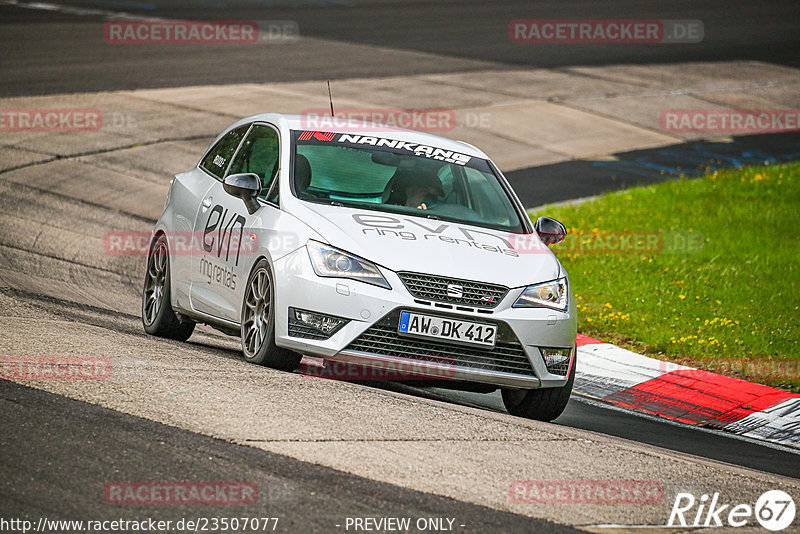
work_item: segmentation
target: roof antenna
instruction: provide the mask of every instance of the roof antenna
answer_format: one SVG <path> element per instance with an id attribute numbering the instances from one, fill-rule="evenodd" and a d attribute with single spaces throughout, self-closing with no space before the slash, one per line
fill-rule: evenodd
<path id="1" fill-rule="evenodd" d="M 327 86 L 329 97 L 331 116 L 333 118 L 335 117 L 334 112 L 334 108 L 332 100 L 330 82 L 328 79 L 327 84 Z"/>

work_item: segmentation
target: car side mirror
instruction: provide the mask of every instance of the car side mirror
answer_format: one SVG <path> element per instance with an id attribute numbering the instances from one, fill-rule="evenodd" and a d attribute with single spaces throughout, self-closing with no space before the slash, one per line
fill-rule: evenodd
<path id="1" fill-rule="evenodd" d="M 242 199 L 248 211 L 251 215 L 259 209 L 260 205 L 256 199 L 261 189 L 261 181 L 258 175 L 254 173 L 241 173 L 239 174 L 233 174 L 226 177 L 223 182 L 223 188 L 229 194 L 235 197 Z"/>
<path id="2" fill-rule="evenodd" d="M 547 217 L 539 217 L 535 223 L 534 228 L 542 241 L 547 246 L 562 242 L 567 234 L 565 226 L 557 220 Z"/>

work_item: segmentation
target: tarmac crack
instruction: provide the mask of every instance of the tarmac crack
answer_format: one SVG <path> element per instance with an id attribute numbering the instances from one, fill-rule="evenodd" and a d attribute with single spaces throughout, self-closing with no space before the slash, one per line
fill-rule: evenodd
<path id="1" fill-rule="evenodd" d="M 3 247 L 15 250 L 58 261 L 60 261 L 83 268 L 92 269 L 112 274 L 119 276 L 130 284 L 133 282 L 130 276 L 124 275 L 115 270 L 82 263 L 77 261 L 23 248 L 7 243 L 0 242 L 0 247 Z M 36 239 L 38 239 L 38 234 Z"/>
<path id="2" fill-rule="evenodd" d="M 94 202 L 77 198 L 61 193 L 55 192 L 49 189 L 33 186 L 29 184 L 18 183 L 14 182 L 13 184 L 15 188 L 21 188 L 47 194 L 76 204 L 80 206 L 85 206 L 101 210 L 115 214 L 126 216 L 151 225 L 155 225 L 156 219 L 116 208 L 114 208 Z M 7 171 L 0 171 L 1 175 Z M 86 164 L 84 161 L 79 163 Z"/>
<path id="3" fill-rule="evenodd" d="M 106 154 L 126 150 L 165 143 L 187 141 L 207 140 L 214 137 L 215 133 L 206 135 L 195 135 L 170 138 L 161 138 L 149 141 L 142 141 L 130 144 L 115 147 L 93 150 L 66 155 L 56 154 L 57 155 L 48 154 L 54 156 L 49 160 L 32 162 L 5 169 L 0 170 L 0 175 L 17 170 L 33 167 L 50 163 L 57 160 L 73 160 L 83 164 L 89 164 L 86 162 L 80 161 L 79 158 L 90 156 Z M 1 145 L 5 148 L 33 151 L 29 148 L 14 144 L 9 145 Z M 45 152 L 38 152 L 36 153 L 47 154 Z"/>
<path id="4" fill-rule="evenodd" d="M 678 144 L 684 140 L 677 136 L 671 135 L 659 129 L 647 126 L 609 114 L 594 110 L 589 110 L 570 103 L 566 100 L 558 102 L 553 102 L 553 105 L 557 105 L 575 111 L 588 114 L 608 120 L 623 124 L 633 128 L 640 129 L 648 132 L 657 134 L 670 139 Z"/>
<path id="5" fill-rule="evenodd" d="M 182 104 L 174 102 L 165 102 L 157 99 L 145 97 L 134 92 L 128 92 L 127 96 L 150 103 L 155 103 L 189 111 L 198 112 L 229 118 L 240 119 L 239 115 L 206 109 L 185 104 Z M 212 138 L 216 136 L 216 134 L 212 134 Z"/>
<path id="6" fill-rule="evenodd" d="M 0 293 L 11 298 L 15 298 L 20 301 L 64 321 L 96 327 L 115 333 L 121 333 L 151 340 L 158 340 L 163 342 L 180 346 L 186 346 L 201 353 L 216 356 L 232 357 L 228 348 L 211 346 L 199 340 L 216 341 L 227 339 L 212 332 L 196 332 L 191 342 L 178 342 L 154 337 L 147 334 L 140 325 L 141 317 L 137 315 L 44 295 L 17 288 L 7 287 L 1 287 Z M 175 368 L 176 371 L 186 371 L 186 368 Z M 0 314 L 0 318 L 12 316 Z M 192 371 L 198 371 L 195 367 Z M 128 324 L 133 321 L 133 325 Z"/>

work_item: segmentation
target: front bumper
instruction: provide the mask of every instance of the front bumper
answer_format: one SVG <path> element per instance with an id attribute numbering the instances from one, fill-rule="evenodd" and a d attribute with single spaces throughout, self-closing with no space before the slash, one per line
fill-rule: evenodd
<path id="1" fill-rule="evenodd" d="M 437 380 L 445 379 L 480 383 L 512 388 L 560 387 L 566 384 L 568 377 L 549 373 L 538 347 L 573 348 L 571 365 L 575 365 L 575 344 L 577 324 L 572 297 L 567 312 L 536 308 L 510 308 L 524 288 L 511 289 L 497 306 L 491 310 L 469 311 L 440 303 L 423 303 L 412 296 L 395 272 L 381 268 L 382 273 L 391 286 L 391 290 L 352 280 L 320 277 L 313 272 L 306 249 L 301 248 L 277 261 L 274 266 L 276 285 L 276 344 L 311 356 L 369 366 L 409 369 L 408 362 L 415 362 L 411 368 L 415 376 Z M 498 324 L 498 338 L 495 350 L 477 350 L 435 341 L 422 341 L 396 337 L 396 319 L 402 309 L 433 315 L 456 317 L 471 321 Z M 289 335 L 288 307 L 298 308 L 343 318 L 349 321 L 328 339 L 314 339 Z"/>

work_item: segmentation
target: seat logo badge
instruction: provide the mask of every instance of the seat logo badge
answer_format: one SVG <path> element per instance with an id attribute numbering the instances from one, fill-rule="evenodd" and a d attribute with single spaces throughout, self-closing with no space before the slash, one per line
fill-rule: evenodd
<path id="1" fill-rule="evenodd" d="M 457 298 L 463 298 L 463 286 L 454 284 L 447 284 L 447 296 Z"/>

